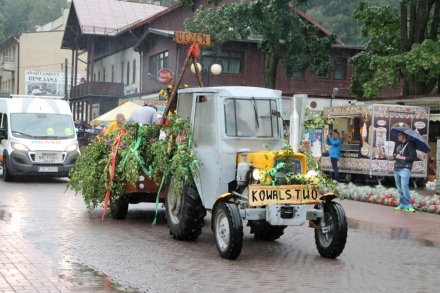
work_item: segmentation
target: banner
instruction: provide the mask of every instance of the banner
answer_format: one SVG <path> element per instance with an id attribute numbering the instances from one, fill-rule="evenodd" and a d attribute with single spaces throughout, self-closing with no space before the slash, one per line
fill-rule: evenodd
<path id="1" fill-rule="evenodd" d="M 25 88 L 25 95 L 46 96 L 64 96 L 65 84 L 65 77 L 64 73 L 58 72 L 37 71 L 29 70 L 25 70 L 25 80 L 24 84 Z M 71 75 L 68 75 L 68 89 L 70 89 L 71 79 Z M 79 82 L 81 75 L 77 74 L 77 81 Z"/>

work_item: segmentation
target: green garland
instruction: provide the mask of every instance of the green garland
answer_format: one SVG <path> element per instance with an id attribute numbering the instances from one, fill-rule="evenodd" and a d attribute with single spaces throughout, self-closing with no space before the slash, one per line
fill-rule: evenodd
<path id="1" fill-rule="evenodd" d="M 193 183 L 193 171 L 198 171 L 198 163 L 191 149 L 191 135 L 189 122 L 175 115 L 170 118 L 169 126 L 128 124 L 126 128 L 127 133 L 122 138 L 117 153 L 114 181 L 110 183 L 110 175 L 111 157 L 114 141 L 119 132 L 117 131 L 104 138 L 97 139 L 81 150 L 82 154 L 77 160 L 75 165 L 70 174 L 70 180 L 68 187 L 82 194 L 87 207 L 92 210 L 104 202 L 106 191 L 110 187 L 112 201 L 124 196 L 127 185 L 136 183 L 142 173 L 159 185 L 164 175 L 173 180 L 173 194 L 181 195 L 184 185 Z"/>

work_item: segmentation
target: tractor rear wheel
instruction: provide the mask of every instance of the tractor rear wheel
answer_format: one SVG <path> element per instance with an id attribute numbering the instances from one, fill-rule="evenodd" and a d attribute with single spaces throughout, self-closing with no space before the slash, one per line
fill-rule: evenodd
<path id="1" fill-rule="evenodd" d="M 273 241 L 280 238 L 284 233 L 284 229 L 288 226 L 274 226 L 264 220 L 249 220 L 248 222 L 248 226 L 250 226 L 250 233 L 253 234 L 255 239 L 267 241 Z"/>
<path id="2" fill-rule="evenodd" d="M 202 203 L 195 185 L 184 186 L 182 194 L 174 194 L 172 187 L 172 179 L 167 191 L 165 203 L 167 220 L 171 235 L 178 240 L 194 240 L 198 238 L 202 231 L 202 228 L 205 223 L 204 219 L 206 215 L 206 210 Z"/>

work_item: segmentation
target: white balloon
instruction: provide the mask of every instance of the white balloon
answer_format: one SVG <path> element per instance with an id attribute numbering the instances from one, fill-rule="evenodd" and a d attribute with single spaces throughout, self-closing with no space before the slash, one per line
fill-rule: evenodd
<path id="1" fill-rule="evenodd" d="M 192 63 L 190 67 L 191 72 L 194 74 L 196 73 L 194 65 L 194 63 Z M 197 64 L 196 62 L 199 72 L 203 69 L 202 68 L 201 64 L 197 62 Z"/>
<path id="2" fill-rule="evenodd" d="M 212 74 L 214 75 L 218 75 L 221 74 L 222 70 L 222 66 L 219 64 L 214 64 L 210 67 L 212 68 L 210 69 Z"/>

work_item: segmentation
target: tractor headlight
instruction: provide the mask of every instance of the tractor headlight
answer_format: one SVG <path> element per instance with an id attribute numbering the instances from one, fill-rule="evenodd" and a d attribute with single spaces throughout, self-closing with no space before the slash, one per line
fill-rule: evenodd
<path id="1" fill-rule="evenodd" d="M 261 171 L 259 170 L 261 169 L 257 169 L 257 168 L 253 170 L 252 174 L 252 178 L 257 181 L 260 181 L 262 179 L 263 175 Z"/>

